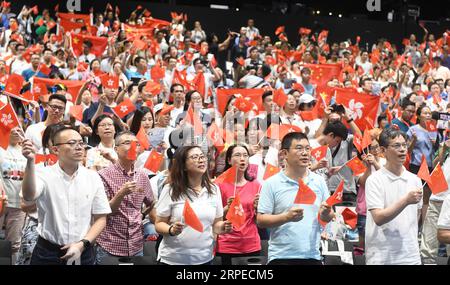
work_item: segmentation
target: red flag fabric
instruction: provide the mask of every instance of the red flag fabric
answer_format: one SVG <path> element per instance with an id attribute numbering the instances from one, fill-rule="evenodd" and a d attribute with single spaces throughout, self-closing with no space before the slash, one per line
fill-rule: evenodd
<path id="1" fill-rule="evenodd" d="M 33 6 L 30 10 L 34 13 L 32 14 L 37 15 L 39 11 L 38 8 L 38 6 L 37 5 Z"/>
<path id="2" fill-rule="evenodd" d="M 237 61 L 239 65 L 244 66 L 245 64 L 245 60 L 241 57 L 240 57 L 237 59 L 235 60 Z"/>
<path id="3" fill-rule="evenodd" d="M 426 122 L 426 128 L 428 132 L 437 132 L 437 122 L 433 120 L 430 120 Z"/>
<path id="4" fill-rule="evenodd" d="M 447 191 L 449 187 L 445 177 L 441 166 L 439 162 L 438 164 L 431 174 L 430 183 L 428 184 L 433 194 L 436 195 L 443 192 Z"/>
<path id="5" fill-rule="evenodd" d="M 145 168 L 153 172 L 153 173 L 157 173 L 164 159 L 164 156 L 153 149 L 150 153 L 144 165 Z"/>
<path id="6" fill-rule="evenodd" d="M 311 82 L 317 84 L 317 86 L 322 86 L 320 87 L 326 86 L 328 82 L 334 78 L 339 78 L 340 73 L 341 75 L 342 65 L 340 64 L 305 64 L 304 67 L 308 67 L 311 71 Z"/>
<path id="7" fill-rule="evenodd" d="M 357 221 L 357 214 L 353 211 L 346 207 L 342 213 L 343 219 L 344 217 L 344 222 L 348 225 L 353 229 L 357 228 L 356 227 Z"/>
<path id="8" fill-rule="evenodd" d="M 79 105 L 75 105 L 71 106 L 69 111 L 70 115 L 76 119 L 76 120 L 81 122 L 83 117 L 83 106 Z"/>
<path id="9" fill-rule="evenodd" d="M 284 136 L 288 134 L 288 133 L 297 132 L 302 132 L 302 130 L 298 127 L 294 125 L 290 125 L 284 124 L 283 125 L 271 124 L 266 134 L 267 137 L 273 139 L 277 139 L 281 141 L 283 140 Z"/>
<path id="10" fill-rule="evenodd" d="M 164 103 L 163 107 L 159 114 L 161 115 L 159 116 L 163 116 L 170 113 L 174 108 L 174 106 L 172 105 L 168 105 Z"/>
<path id="11" fill-rule="evenodd" d="M 229 101 L 230 97 L 237 94 L 241 94 L 244 98 L 250 98 L 250 101 L 255 103 L 259 110 L 263 109 L 262 108 L 262 94 L 264 93 L 264 89 L 217 89 L 217 93 L 218 107 L 220 113 L 223 114 L 225 110 L 227 102 Z"/>
<path id="12" fill-rule="evenodd" d="M 58 157 L 56 155 L 52 154 L 46 154 L 48 155 L 40 154 L 35 154 L 35 164 L 44 163 L 46 163 L 51 166 L 52 165 L 53 165 L 58 161 Z"/>
<path id="13" fill-rule="evenodd" d="M 7 198 L 3 188 L 1 188 L 0 197 L 0 217 L 3 216 L 4 212 L 6 208 L 6 198 Z"/>
<path id="14" fill-rule="evenodd" d="M 431 181 L 431 179 L 427 163 L 425 156 L 426 155 L 422 155 L 422 160 L 420 168 L 417 174 L 418 177 L 425 181 L 430 185 Z"/>
<path id="15" fill-rule="evenodd" d="M 370 129 L 374 127 L 369 122 L 375 122 L 377 117 L 377 113 L 380 101 L 380 96 L 373 96 L 361 93 L 356 92 L 351 90 L 341 88 L 337 88 L 336 92 L 336 103 L 344 105 L 349 111 L 351 116 L 354 120 L 359 129 L 362 130 L 368 128 Z"/>
<path id="16" fill-rule="evenodd" d="M 14 74 L 10 74 L 6 83 L 5 89 L 5 93 L 6 92 L 13 95 L 19 95 L 22 88 L 24 82 L 24 78 L 20 75 L 13 73 Z"/>
<path id="17" fill-rule="evenodd" d="M 284 107 L 288 99 L 288 97 L 283 90 L 283 89 L 280 88 L 280 89 L 274 91 L 273 94 L 273 102 L 275 103 L 282 108 Z"/>
<path id="18" fill-rule="evenodd" d="M 238 194 L 236 194 L 236 195 L 228 210 L 226 217 L 227 221 L 228 219 L 236 229 L 240 229 L 245 223 L 246 219 L 246 215 L 243 208 L 240 198 Z"/>
<path id="19" fill-rule="evenodd" d="M 216 147 L 217 151 L 220 153 L 222 152 L 225 146 L 224 147 L 224 142 L 223 138 L 220 133 L 220 131 L 218 127 L 215 123 L 212 123 L 208 129 L 207 136 L 208 139 L 210 140 L 214 147 Z"/>
<path id="20" fill-rule="evenodd" d="M 132 160 L 130 161 L 135 161 L 137 158 L 137 143 L 136 141 L 132 141 L 130 145 L 130 147 L 127 153 L 127 159 Z"/>
<path id="21" fill-rule="evenodd" d="M 39 68 L 39 71 L 44 74 L 48 76 L 49 76 L 50 72 L 51 74 L 51 69 L 46 65 L 45 64 L 41 64 Z"/>
<path id="22" fill-rule="evenodd" d="M 294 83 L 292 86 L 292 89 L 299 91 L 300 93 L 304 93 L 305 91 L 305 90 L 302 84 L 298 83 Z"/>
<path id="23" fill-rule="evenodd" d="M 354 176 L 357 176 L 364 173 L 367 169 L 363 162 L 356 156 L 355 157 L 346 163 L 346 164 L 352 171 Z"/>
<path id="24" fill-rule="evenodd" d="M 227 183 L 234 184 L 236 183 L 237 167 L 235 166 L 233 166 L 230 168 L 219 176 L 219 177 L 216 178 L 215 183 L 216 184 Z"/>
<path id="25" fill-rule="evenodd" d="M 127 115 L 134 111 L 136 108 L 132 101 L 128 98 L 114 108 L 113 109 L 116 114 L 122 119 L 123 118 Z"/>
<path id="26" fill-rule="evenodd" d="M 192 81 L 192 86 L 191 90 L 196 90 L 200 93 L 203 98 L 206 98 L 208 94 L 205 92 L 207 91 L 206 88 L 205 78 L 203 72 L 199 72 L 194 78 Z"/>
<path id="27" fill-rule="evenodd" d="M 74 54 L 78 57 L 82 54 L 83 48 L 83 43 L 86 39 L 86 41 L 90 41 L 92 44 L 91 51 L 95 56 L 100 57 L 102 56 L 107 47 L 108 43 L 108 38 L 106 37 L 99 37 L 86 35 L 78 34 L 71 33 L 71 38 L 72 46 Z"/>
<path id="28" fill-rule="evenodd" d="M 299 29 L 299 34 L 304 35 L 309 35 L 311 32 L 311 30 L 307 28 L 302 27 L 300 28 Z"/>
<path id="29" fill-rule="evenodd" d="M 162 89 L 161 84 L 159 83 L 157 83 L 151 80 L 149 80 L 146 84 L 144 88 L 144 90 L 152 94 L 153 95 L 157 95 L 161 93 Z"/>
<path id="30" fill-rule="evenodd" d="M 9 144 L 9 140 L 10 134 L 12 129 L 18 126 L 19 126 L 19 122 L 17 118 L 17 116 L 14 110 L 11 105 L 12 104 L 7 103 L 1 110 L 0 108 L 0 145 L 3 149 L 7 149 Z"/>
<path id="31" fill-rule="evenodd" d="M 372 138 L 369 129 L 366 128 L 364 132 L 361 146 L 362 150 L 363 150 L 369 147 L 372 143 Z"/>
<path id="32" fill-rule="evenodd" d="M 187 76 L 186 71 L 187 70 L 180 71 L 176 69 L 175 68 L 173 75 L 172 85 L 176 83 L 183 85 L 186 89 L 189 89 L 190 87 L 191 86 L 186 77 Z"/>
<path id="33" fill-rule="evenodd" d="M 147 134 L 146 133 L 143 127 L 141 126 L 136 136 L 142 148 L 145 150 L 149 149 L 150 145 Z"/>
<path id="34" fill-rule="evenodd" d="M 363 139 L 359 134 L 354 134 L 353 139 L 353 143 L 356 148 L 360 154 L 361 152 L 362 154 L 363 150 L 362 144 Z"/>
<path id="35" fill-rule="evenodd" d="M 133 42 L 133 46 L 138 50 L 144 50 L 147 46 L 147 44 L 143 41 L 139 39 L 135 39 Z"/>
<path id="36" fill-rule="evenodd" d="M 299 182 L 299 188 L 296 197 L 294 201 L 294 204 L 314 204 L 314 203 L 316 199 L 316 195 L 312 189 L 304 183 L 302 179 L 301 179 L 297 182 Z"/>
<path id="37" fill-rule="evenodd" d="M 323 145 L 325 146 L 321 146 L 312 150 L 311 153 L 312 157 L 313 157 L 317 160 L 315 161 L 319 161 L 321 160 L 326 156 L 328 148 L 328 145 Z"/>
<path id="38" fill-rule="evenodd" d="M 62 84 L 67 87 L 67 92 L 72 96 L 73 102 L 77 102 L 76 101 L 79 91 L 85 82 L 84 81 L 72 80 L 67 80 L 53 79 L 34 77 L 33 84 L 33 86 L 40 86 L 39 91 L 46 93 L 41 95 L 45 95 L 48 94 L 46 88 L 42 88 L 43 85 L 52 87 L 53 86 L 57 84 Z M 36 95 L 37 94 L 33 92 L 33 94 L 35 94 Z"/>
<path id="39" fill-rule="evenodd" d="M 185 121 L 194 127 L 194 133 L 196 136 L 204 134 L 203 133 L 203 126 L 202 121 L 201 121 L 197 112 L 194 112 L 194 110 L 192 107 L 192 105 L 190 105 L 187 112 L 186 119 Z"/>
<path id="40" fill-rule="evenodd" d="M 58 12 L 58 16 L 60 19 L 59 26 L 63 29 L 64 33 L 79 30 L 83 27 L 85 26 L 90 27 L 90 15 L 86 14 L 63 13 L 62 13 Z"/>
<path id="41" fill-rule="evenodd" d="M 165 76 L 165 69 L 161 67 L 159 63 L 158 63 L 154 65 L 151 70 L 151 78 L 155 81 L 159 81 L 159 80 L 164 78 Z"/>
<path id="42" fill-rule="evenodd" d="M 183 215 L 185 224 L 189 226 L 193 229 L 201 233 L 203 232 L 203 225 L 191 207 L 189 201 L 187 200 L 186 199 L 185 204 L 183 210 Z"/>
<path id="43" fill-rule="evenodd" d="M 245 98 L 241 97 L 240 97 L 235 100 L 234 105 L 237 109 L 245 113 L 246 113 L 252 110 L 253 106 L 252 102 L 251 102 Z"/>
<path id="44" fill-rule="evenodd" d="M 270 164 L 266 164 L 266 167 L 264 175 L 263 180 L 265 180 L 276 174 L 280 172 L 281 169 L 277 167 Z"/>
<path id="45" fill-rule="evenodd" d="M 341 180 L 341 181 L 337 188 L 333 194 L 333 195 L 329 197 L 326 201 L 327 205 L 331 207 L 332 206 L 342 203 L 343 199 L 344 184 L 344 180 Z"/>
<path id="46" fill-rule="evenodd" d="M 275 35 L 277 35 L 277 36 L 285 31 L 285 26 L 279 26 L 275 31 Z"/>
<path id="47" fill-rule="evenodd" d="M 108 74 L 105 74 L 107 75 L 101 77 L 101 81 L 102 85 L 104 88 L 113 89 L 118 89 L 119 87 L 119 77 L 117 76 L 112 76 Z"/>
<path id="48" fill-rule="evenodd" d="M 276 65 L 276 60 L 271 56 L 266 56 L 265 59 L 265 63 L 272 66 Z"/>

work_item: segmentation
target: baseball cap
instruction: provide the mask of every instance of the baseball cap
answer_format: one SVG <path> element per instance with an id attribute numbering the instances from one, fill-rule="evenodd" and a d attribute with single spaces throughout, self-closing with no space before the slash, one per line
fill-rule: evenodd
<path id="1" fill-rule="evenodd" d="M 316 101 L 316 97 L 315 99 L 312 95 L 305 93 L 301 95 L 299 99 L 299 103 L 301 104 L 306 103 L 304 104 L 310 103 L 314 101 Z"/>

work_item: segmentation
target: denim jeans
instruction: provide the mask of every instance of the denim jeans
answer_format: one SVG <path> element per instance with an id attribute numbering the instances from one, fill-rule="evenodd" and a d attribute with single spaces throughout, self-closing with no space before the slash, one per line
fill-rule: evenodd
<path id="1" fill-rule="evenodd" d="M 66 265 L 66 260 L 62 260 L 61 257 L 65 255 L 66 250 L 59 250 L 55 244 L 54 248 L 49 247 L 39 236 L 36 246 L 34 248 L 30 264 L 33 265 Z M 95 258 L 94 254 L 94 250 L 92 246 L 83 251 L 80 262 L 81 265 L 94 265 Z"/>
<path id="2" fill-rule="evenodd" d="M 104 258 L 107 257 L 123 257 L 114 255 L 111 254 L 101 247 L 102 246 L 97 245 L 96 247 L 95 264 L 97 265 L 101 265 Z M 141 251 L 134 255 L 135 256 L 143 256 L 143 250 L 141 250 Z"/>

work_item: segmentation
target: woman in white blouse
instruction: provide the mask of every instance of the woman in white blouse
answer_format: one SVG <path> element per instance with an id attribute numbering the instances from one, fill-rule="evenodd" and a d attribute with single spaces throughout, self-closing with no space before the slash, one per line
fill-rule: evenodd
<path id="1" fill-rule="evenodd" d="M 115 163 L 118 159 L 117 154 L 114 150 L 114 138 L 116 133 L 116 129 L 112 118 L 107 115 L 101 115 L 95 120 L 93 129 L 94 133 L 100 137 L 100 142 L 98 146 L 94 148 L 89 149 L 87 153 L 86 166 L 87 168 L 98 171 L 111 165 Z"/>

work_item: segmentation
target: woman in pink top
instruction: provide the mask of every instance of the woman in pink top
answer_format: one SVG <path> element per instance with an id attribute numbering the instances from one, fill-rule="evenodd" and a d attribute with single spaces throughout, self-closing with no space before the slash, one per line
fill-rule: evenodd
<path id="1" fill-rule="evenodd" d="M 237 172 L 236 185 L 228 183 L 222 183 L 218 185 L 220 189 L 224 206 L 224 217 L 225 217 L 236 193 L 239 195 L 246 218 L 244 225 L 238 229 L 233 226 L 232 232 L 228 234 L 219 235 L 217 242 L 217 251 L 216 255 L 222 257 L 222 264 L 227 265 L 231 265 L 231 257 L 255 256 L 260 255 L 261 245 L 257 227 L 255 219 L 256 215 L 256 211 L 261 185 L 248 174 L 249 160 L 249 152 L 246 146 L 239 144 L 229 147 L 226 154 L 225 161 L 226 162 L 225 171 L 231 167 L 236 165 L 238 169 Z"/>

